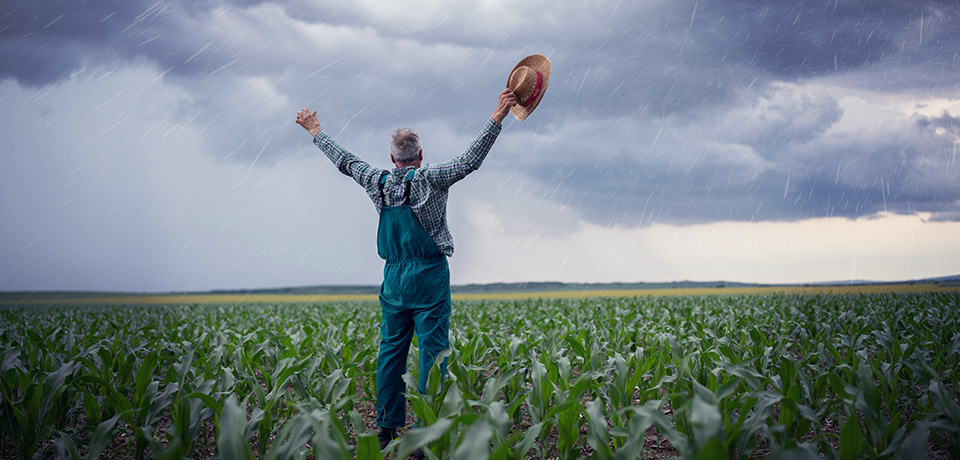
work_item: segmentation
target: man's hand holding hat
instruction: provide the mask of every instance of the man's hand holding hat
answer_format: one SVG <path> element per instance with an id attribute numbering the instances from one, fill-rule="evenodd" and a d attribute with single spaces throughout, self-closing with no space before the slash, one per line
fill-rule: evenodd
<path id="1" fill-rule="evenodd" d="M 491 116 L 492 119 L 498 123 L 502 123 L 503 120 L 510 111 L 511 107 L 517 104 L 517 97 L 511 89 L 505 89 L 500 93 L 497 107 Z"/>

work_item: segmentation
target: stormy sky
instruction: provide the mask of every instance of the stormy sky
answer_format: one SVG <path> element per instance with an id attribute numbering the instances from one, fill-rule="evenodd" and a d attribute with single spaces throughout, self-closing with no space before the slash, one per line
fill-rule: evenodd
<path id="1" fill-rule="evenodd" d="M 545 54 L 553 62 L 549 87 L 537 111 L 522 123 L 510 117 L 482 168 L 452 189 L 448 212 L 457 250 L 451 261 L 453 282 L 726 280 L 766 282 L 807 282 L 854 279 L 894 280 L 960 274 L 960 5 L 953 1 L 747 0 L 554 2 L 446 1 L 5 0 L 0 12 L 0 290 L 72 289 L 138 291 L 229 289 L 322 284 L 377 284 L 382 268 L 375 246 L 377 214 L 360 187 L 337 172 L 294 121 L 298 108 L 317 110 L 323 129 L 345 147 L 378 167 L 390 167 L 387 140 L 392 129 L 407 125 L 421 132 L 426 163 L 444 161 L 462 152 L 483 126 L 514 64 L 528 54 Z"/>

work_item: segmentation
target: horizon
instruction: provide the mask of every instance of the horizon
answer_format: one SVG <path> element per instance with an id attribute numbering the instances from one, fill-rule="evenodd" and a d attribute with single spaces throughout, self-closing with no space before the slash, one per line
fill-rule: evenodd
<path id="1" fill-rule="evenodd" d="M 597 287 L 601 289 L 618 286 L 634 286 L 625 289 L 636 290 L 657 289 L 663 286 L 679 286 L 729 288 L 748 287 L 779 287 L 856 286 L 936 284 L 960 281 L 960 274 L 917 279 L 910 279 L 887 281 L 863 280 L 831 280 L 801 283 L 758 283 L 729 280 L 680 280 L 657 282 L 634 281 L 586 282 L 536 281 L 502 282 L 451 284 L 452 291 L 461 291 L 465 289 L 483 289 L 493 287 L 502 287 L 526 289 L 531 287 L 535 289 L 551 285 L 560 285 L 564 290 L 582 287 Z M 88 290 L 46 290 L 24 291 L 0 291 L 1 295 L 28 294 L 51 294 L 74 293 L 78 294 L 143 295 L 149 296 L 160 295 L 182 295 L 199 294 L 226 295 L 280 291 L 300 291 L 316 289 L 350 290 L 351 289 L 378 289 L 380 284 L 335 284 L 327 285 L 276 286 L 256 288 L 216 289 L 189 291 L 110 291 Z M 311 293 L 295 293 L 291 295 L 311 295 Z"/>
<path id="2" fill-rule="evenodd" d="M 386 143 L 393 128 L 410 125 L 421 133 L 425 163 L 445 161 L 463 151 L 491 113 L 510 70 L 524 55 L 543 54 L 553 62 L 550 83 L 537 110 L 521 123 L 510 115 L 483 166 L 451 189 L 447 216 L 457 249 L 450 262 L 453 285 L 552 279 L 568 283 L 605 283 L 611 280 L 734 280 L 757 284 L 804 284 L 857 279 L 883 283 L 960 273 L 960 40 L 960 3 L 812 2 L 724 0 L 676 2 L 561 4 L 524 0 L 499 10 L 483 2 L 303 2 L 299 0 L 130 1 L 111 5 L 10 0 L 0 13 L 0 236 L 0 292 L 58 291 L 177 292 L 341 284 L 379 285 L 383 264 L 376 251 L 377 214 L 362 189 L 335 169 L 293 119 L 301 107 L 317 110 L 322 128 L 345 148 L 377 167 L 390 167 Z"/>

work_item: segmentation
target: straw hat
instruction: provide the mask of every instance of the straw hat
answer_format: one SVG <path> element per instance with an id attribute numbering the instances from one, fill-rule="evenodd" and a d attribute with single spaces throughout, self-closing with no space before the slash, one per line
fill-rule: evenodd
<path id="1" fill-rule="evenodd" d="M 507 88 L 512 90 L 517 95 L 518 103 L 510 109 L 518 121 L 522 121 L 533 112 L 540 102 L 547 88 L 549 81 L 551 66 L 549 59 L 543 55 L 535 54 L 524 58 L 514 67 L 508 79 Z"/>

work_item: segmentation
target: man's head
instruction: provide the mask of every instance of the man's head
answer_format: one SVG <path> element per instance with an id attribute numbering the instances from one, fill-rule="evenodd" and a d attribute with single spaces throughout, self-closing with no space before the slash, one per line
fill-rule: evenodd
<path id="1" fill-rule="evenodd" d="M 415 166 L 419 167 L 422 161 L 422 150 L 418 133 L 414 130 L 409 128 L 397 128 L 392 135 L 390 145 L 390 154 L 392 162 L 398 167 L 405 166 Z"/>

